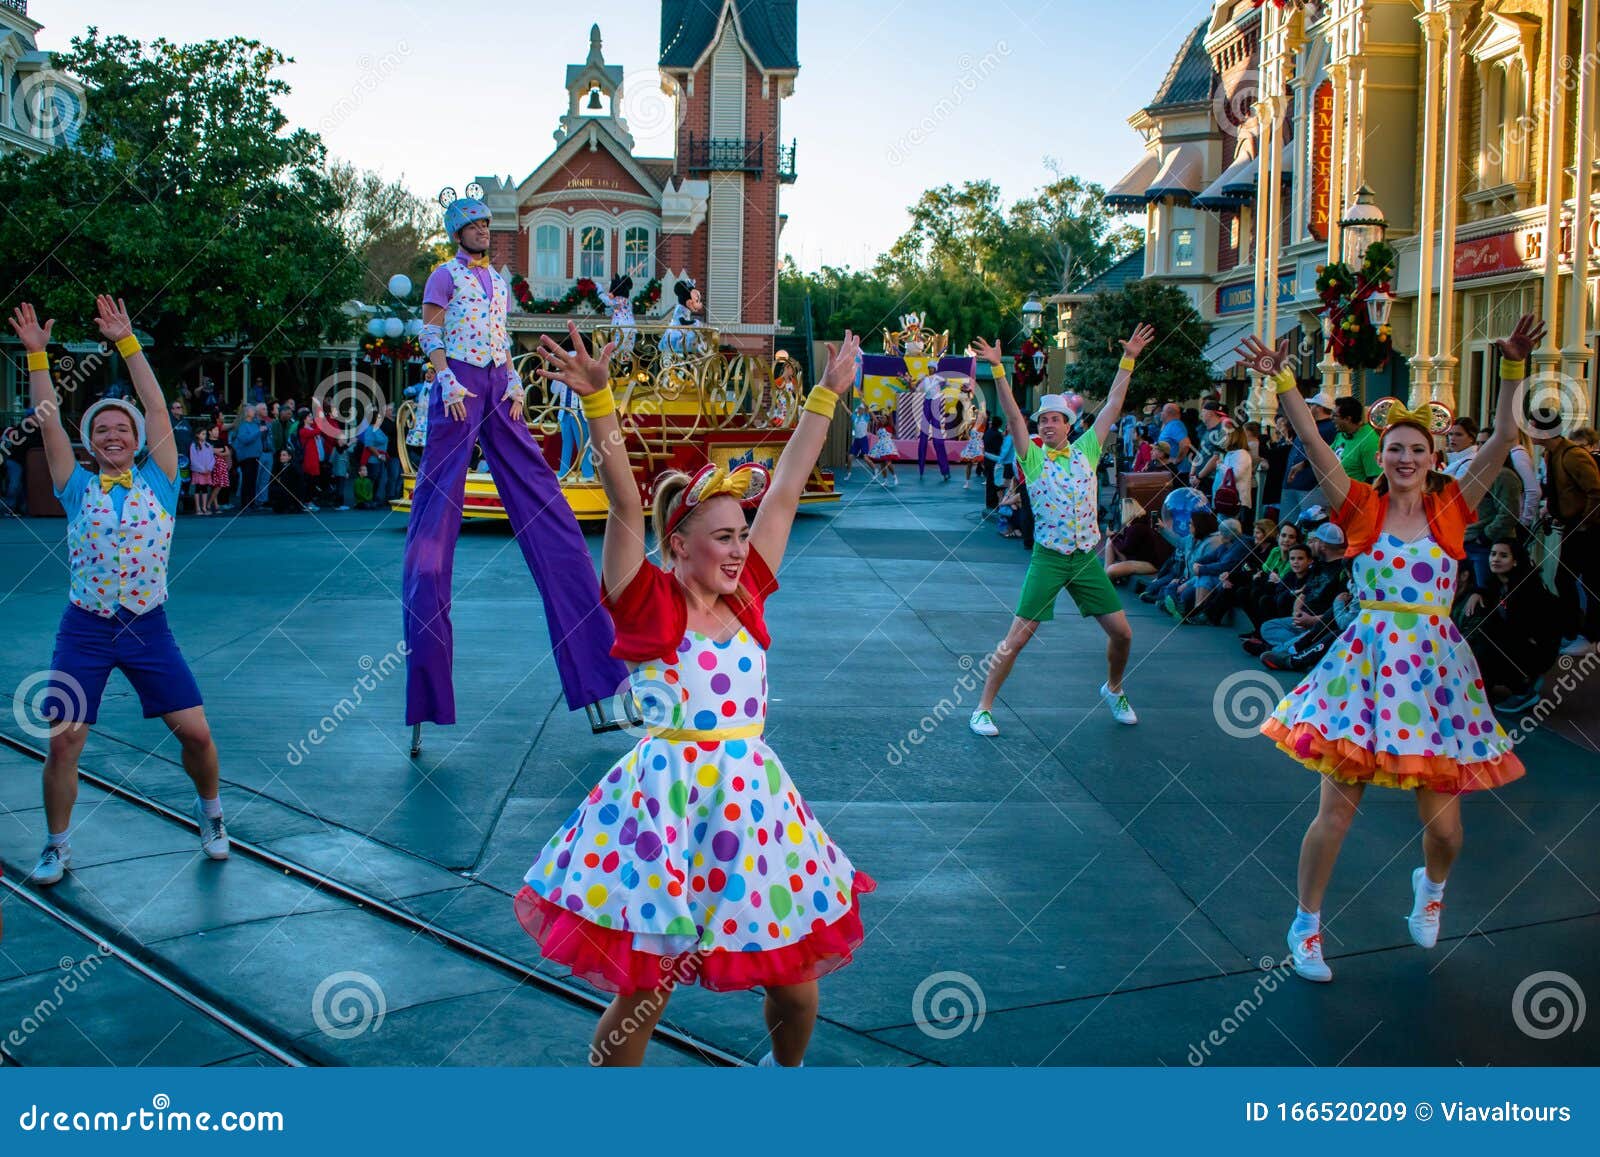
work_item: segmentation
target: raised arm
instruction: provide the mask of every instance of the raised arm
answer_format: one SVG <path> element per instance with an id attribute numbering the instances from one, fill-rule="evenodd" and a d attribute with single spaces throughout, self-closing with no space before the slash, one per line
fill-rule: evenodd
<path id="1" fill-rule="evenodd" d="M 25 302 L 15 308 L 9 322 L 27 354 L 31 403 L 35 409 L 34 419 L 40 423 L 44 447 L 53 485 L 58 489 L 66 484 L 76 464 L 71 442 L 61 423 L 59 401 L 48 368 L 47 349 L 55 319 L 48 320 L 41 326 L 32 305 Z"/>
<path id="2" fill-rule="evenodd" d="M 821 381 L 813 388 L 797 423 L 776 465 L 768 493 L 763 498 L 751 527 L 750 542 L 770 568 L 776 573 L 786 548 L 798 502 L 824 444 L 838 399 L 850 391 L 854 383 L 856 357 L 860 349 L 860 338 L 846 329 L 843 341 L 836 347 L 830 343 L 828 362 Z"/>
<path id="3" fill-rule="evenodd" d="M 1129 338 L 1123 341 L 1124 353 L 1104 404 L 1101 409 L 1093 427 L 1098 444 L 1104 446 L 1125 402 L 1127 389 L 1137 359 L 1142 351 L 1155 336 L 1155 329 L 1147 323 L 1140 323 Z"/>
<path id="4" fill-rule="evenodd" d="M 999 343 L 991 344 L 981 338 L 974 338 L 972 346 L 977 356 L 991 365 L 1000 407 L 1005 417 L 1007 433 L 1012 437 L 1014 448 L 1021 444 L 1019 439 L 1027 439 L 1027 424 L 1007 379 Z"/>
<path id="5" fill-rule="evenodd" d="M 1240 357 L 1239 366 L 1273 378 L 1280 406 L 1304 446 L 1306 457 L 1333 511 L 1342 507 L 1349 491 L 1351 481 L 1338 456 L 1322 438 L 1308 404 L 1297 388 L 1291 371 L 1286 368 L 1291 353 L 1287 337 L 1274 351 L 1252 335 L 1234 350 Z"/>
<path id="6" fill-rule="evenodd" d="M 535 372 L 548 381 L 561 380 L 579 396 L 589 425 L 590 441 L 598 460 L 600 479 L 608 500 L 609 511 L 602 548 L 601 575 L 604 591 L 613 598 L 622 595 L 644 562 L 646 541 L 643 509 L 609 383 L 608 368 L 616 343 L 610 341 L 593 357 L 574 322 L 567 323 L 572 350 L 564 350 L 547 335 L 540 337 L 540 351 L 548 363 Z"/>
<path id="7" fill-rule="evenodd" d="M 1462 500 L 1474 510 L 1491 488 L 1516 439 L 1520 385 L 1526 373 L 1526 359 L 1545 333 L 1546 327 L 1532 313 L 1520 317 L 1511 335 L 1495 342 L 1502 355 L 1499 368 L 1500 385 L 1492 434 L 1480 448 L 1459 482 Z"/>
<path id="8" fill-rule="evenodd" d="M 96 323 L 106 341 L 114 344 L 124 360 L 145 417 L 146 441 L 151 458 L 168 478 L 175 480 L 178 475 L 178 455 L 166 402 L 152 368 L 133 334 L 131 318 L 122 300 L 101 293 L 96 299 Z"/>

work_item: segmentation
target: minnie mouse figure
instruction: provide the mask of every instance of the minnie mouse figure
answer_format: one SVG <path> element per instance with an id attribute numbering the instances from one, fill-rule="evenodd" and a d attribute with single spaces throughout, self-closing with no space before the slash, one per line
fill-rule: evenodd
<path id="1" fill-rule="evenodd" d="M 633 281 L 630 274 L 621 274 L 614 278 L 608 291 L 598 293 L 601 301 L 610 312 L 617 348 L 616 353 L 625 357 L 630 356 L 637 339 L 632 299 Z"/>
<path id="2" fill-rule="evenodd" d="M 703 299 L 700 291 L 694 280 L 686 277 L 677 281 L 673 289 L 678 301 L 669 318 L 670 329 L 665 337 L 664 342 L 673 362 L 686 358 L 690 352 L 692 340 L 694 352 L 699 352 L 702 343 L 698 336 L 692 338 L 687 329 L 698 325 L 697 315 L 703 307 Z"/>

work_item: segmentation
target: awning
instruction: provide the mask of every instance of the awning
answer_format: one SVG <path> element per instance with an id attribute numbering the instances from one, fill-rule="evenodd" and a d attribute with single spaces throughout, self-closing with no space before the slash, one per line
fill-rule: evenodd
<path id="1" fill-rule="evenodd" d="M 1119 209 L 1142 209 L 1146 203 L 1145 190 L 1160 168 L 1159 161 L 1156 155 L 1148 153 L 1105 194 L 1104 203 L 1109 207 Z"/>
<path id="2" fill-rule="evenodd" d="M 1218 326 L 1203 353 L 1204 358 L 1211 365 L 1215 377 L 1225 377 L 1237 361 L 1235 348 L 1253 332 L 1254 324 L 1253 320 Z M 1290 310 L 1286 312 L 1280 307 L 1274 342 L 1278 341 L 1300 328 L 1300 321 L 1296 311 Z"/>
<path id="3" fill-rule="evenodd" d="M 1256 161 L 1254 156 L 1244 156 L 1237 160 L 1201 193 L 1194 198 L 1195 205 L 1209 209 L 1227 209 L 1236 207 L 1253 199 L 1256 191 Z"/>
<path id="4" fill-rule="evenodd" d="M 1187 202 L 1204 188 L 1205 157 L 1200 147 L 1192 143 L 1184 143 L 1169 152 L 1152 182 L 1145 190 L 1145 199 L 1152 202 L 1169 196 Z"/>

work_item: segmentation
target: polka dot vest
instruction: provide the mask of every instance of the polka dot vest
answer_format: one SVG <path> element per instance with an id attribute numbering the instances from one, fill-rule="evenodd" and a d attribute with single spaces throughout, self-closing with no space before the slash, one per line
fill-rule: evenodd
<path id="1" fill-rule="evenodd" d="M 476 366 L 498 365 L 506 363 L 509 341 L 506 324 L 508 293 L 506 284 L 496 272 L 489 270 L 493 296 L 485 297 L 481 284 L 474 271 L 456 259 L 447 264 L 453 283 L 452 297 L 446 309 L 442 328 L 446 357 Z"/>
<path id="2" fill-rule="evenodd" d="M 140 614 L 162 605 L 167 599 L 166 581 L 174 518 L 161 505 L 152 490 L 135 476 L 134 485 L 125 500 L 120 522 L 109 492 L 104 491 L 97 478 L 86 487 L 82 505 L 68 523 L 67 536 L 71 578 L 70 601 L 81 608 L 103 617 L 112 617 L 119 605 Z"/>

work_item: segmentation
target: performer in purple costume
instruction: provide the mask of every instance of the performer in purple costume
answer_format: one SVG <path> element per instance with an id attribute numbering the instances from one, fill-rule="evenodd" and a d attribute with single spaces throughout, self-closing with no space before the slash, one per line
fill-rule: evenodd
<path id="1" fill-rule="evenodd" d="M 433 271 L 424 290 L 422 346 L 437 374 L 429 394 L 428 439 L 416 479 L 404 555 L 402 592 L 407 653 L 407 723 L 413 727 L 413 755 L 420 749 L 420 723 L 454 724 L 456 717 L 452 672 L 453 636 L 450 614 L 453 556 L 461 525 L 466 477 L 474 444 L 481 445 L 517 540 L 543 600 L 557 667 L 570 710 L 609 702 L 628 677 L 624 665 L 610 656 L 614 628 L 601 606 L 593 566 L 584 538 L 551 470 L 522 417 L 524 390 L 510 363 L 506 315 L 510 288 L 488 263 L 490 210 L 480 199 L 458 199 L 446 207 L 446 232 L 460 247 L 456 258 Z M 591 709 L 591 726 L 598 731 L 614 727 Z"/>
<path id="2" fill-rule="evenodd" d="M 918 442 L 918 468 L 919 478 L 924 475 L 927 459 L 927 452 L 931 439 L 942 481 L 947 483 L 950 479 L 950 469 L 944 441 L 945 431 L 941 393 L 944 379 L 935 374 L 924 378 L 921 385 L 922 403 Z"/>

